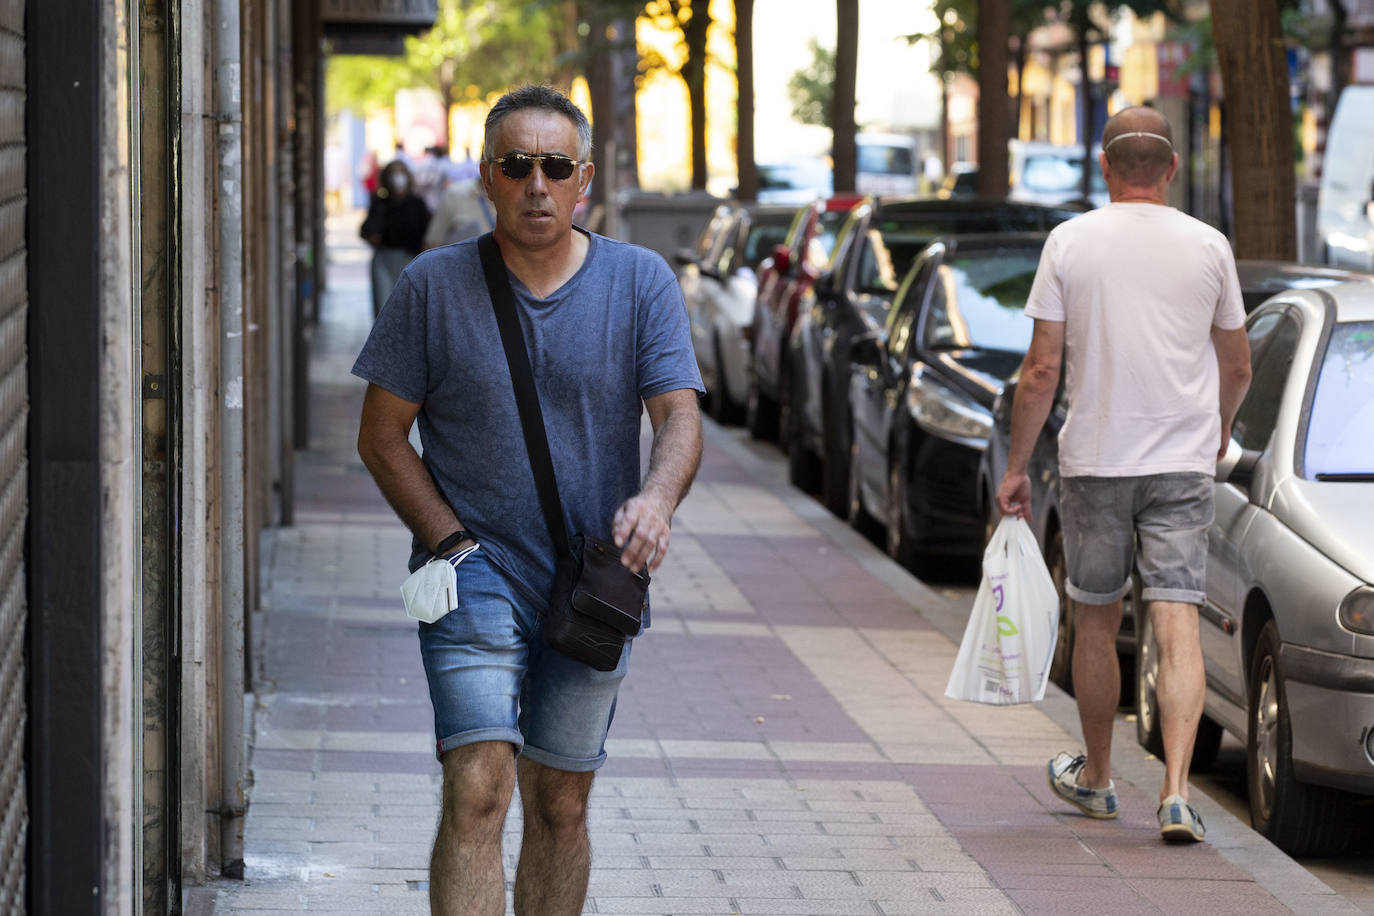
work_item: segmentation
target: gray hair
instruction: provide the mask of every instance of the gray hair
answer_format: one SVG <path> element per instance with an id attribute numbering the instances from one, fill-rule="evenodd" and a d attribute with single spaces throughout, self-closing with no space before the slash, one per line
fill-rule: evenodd
<path id="1" fill-rule="evenodd" d="M 507 116 L 521 110 L 533 109 L 546 111 L 567 118 L 577 130 L 578 138 L 577 160 L 586 161 L 591 153 L 592 138 L 591 127 L 587 118 L 580 108 L 559 91 L 551 87 L 540 85 L 528 85 L 509 92 L 502 96 L 491 109 L 485 120 L 483 154 L 483 159 L 492 160 L 500 151 L 493 149 L 494 138 L 500 124 Z"/>

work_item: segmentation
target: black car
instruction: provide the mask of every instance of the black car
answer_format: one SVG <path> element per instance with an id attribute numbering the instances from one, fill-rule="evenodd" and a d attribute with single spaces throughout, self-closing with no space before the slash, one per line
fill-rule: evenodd
<path id="1" fill-rule="evenodd" d="M 857 337 L 852 347 L 849 392 L 851 413 L 848 513 L 857 528 L 874 519 L 881 521 L 889 554 L 907 567 L 923 556 L 977 557 L 983 546 L 982 520 L 978 511 L 978 467 L 992 424 L 992 405 L 1006 380 L 1020 367 L 1035 324 L 1024 312 L 1046 236 L 1037 234 L 970 236 L 935 241 L 917 257 L 899 291 L 884 328 Z"/>
<path id="2" fill-rule="evenodd" d="M 881 198 L 856 205 L 839 233 L 827 268 L 801 303 L 789 342 L 789 385 L 781 391 L 780 418 L 788 445 L 791 482 L 809 491 L 821 490 L 825 504 L 838 515 L 847 513 L 850 417 L 848 391 L 852 340 L 884 327 L 894 295 L 916 256 L 936 237 L 996 232 L 1045 231 L 1079 213 L 1071 209 L 975 199 Z"/>
<path id="3" fill-rule="evenodd" d="M 1062 374 L 1058 393 L 1026 467 L 1031 486 L 1031 528 L 1039 544 L 1060 597 L 1059 633 L 1049 677 L 1066 690 L 1072 691 L 1071 672 L 1074 608 L 1064 593 L 1065 558 L 1058 500 L 1058 436 L 1068 412 Z M 1374 276 L 1336 268 L 1265 260 L 1240 260 L 1237 265 L 1245 312 L 1249 313 L 1274 294 L 1290 289 L 1324 287 L 1351 280 L 1374 281 Z M 993 426 L 978 472 L 978 511 L 982 517 L 985 542 L 1000 519 L 995 496 L 1005 470 L 1010 442 L 1011 410 L 1019 380 L 1013 375 L 993 405 Z M 1133 667 L 1136 650 L 1136 629 L 1132 601 L 1129 595 L 1125 598 L 1122 626 L 1117 638 L 1117 652 Z M 1123 677 L 1123 691 L 1128 697 L 1135 688 Z"/>

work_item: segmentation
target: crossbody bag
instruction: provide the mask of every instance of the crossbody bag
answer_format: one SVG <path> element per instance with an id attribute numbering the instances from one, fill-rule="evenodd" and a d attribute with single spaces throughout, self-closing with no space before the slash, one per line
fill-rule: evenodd
<path id="1" fill-rule="evenodd" d="M 544 641 L 558 652 L 603 672 L 617 668 L 627 639 L 638 633 L 647 603 L 649 574 L 633 572 L 621 563 L 621 551 L 612 543 L 580 532 L 569 537 L 532 370 L 506 267 L 492 233 L 484 233 L 477 242 L 487 286 L 505 350 L 526 447 L 542 511 L 556 552 L 555 580 L 543 626 Z"/>

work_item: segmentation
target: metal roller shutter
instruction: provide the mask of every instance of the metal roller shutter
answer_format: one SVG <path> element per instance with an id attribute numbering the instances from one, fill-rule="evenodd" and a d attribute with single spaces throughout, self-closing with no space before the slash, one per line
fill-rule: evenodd
<path id="1" fill-rule="evenodd" d="M 0 914 L 24 911 L 25 838 L 28 824 L 24 767 L 26 682 L 23 661 L 26 619 L 23 548 L 27 500 L 26 445 L 27 385 L 25 350 L 27 290 L 24 229 L 25 209 L 25 152 L 24 139 L 25 76 L 24 5 L 16 0 L 0 0 Z"/>

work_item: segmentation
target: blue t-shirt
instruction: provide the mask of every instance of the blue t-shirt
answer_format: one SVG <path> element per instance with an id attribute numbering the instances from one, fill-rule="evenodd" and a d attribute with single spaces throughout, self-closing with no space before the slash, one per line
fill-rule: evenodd
<path id="1" fill-rule="evenodd" d="M 474 238 L 420 254 L 403 272 L 353 366 L 352 373 L 422 407 L 417 419 L 425 464 L 458 517 L 482 544 L 482 550 L 538 601 L 545 602 L 552 589 L 555 554 L 535 489 L 508 367 Z M 692 347 L 686 309 L 674 274 L 659 254 L 590 233 L 586 259 L 573 277 L 546 299 L 535 299 L 513 273 L 510 278 L 539 397 L 560 495 L 570 532 L 610 539 L 614 511 L 641 488 L 640 427 L 642 400 L 677 389 L 703 390 Z M 429 558 L 427 548 L 417 538 L 410 561 L 412 571 Z"/>

